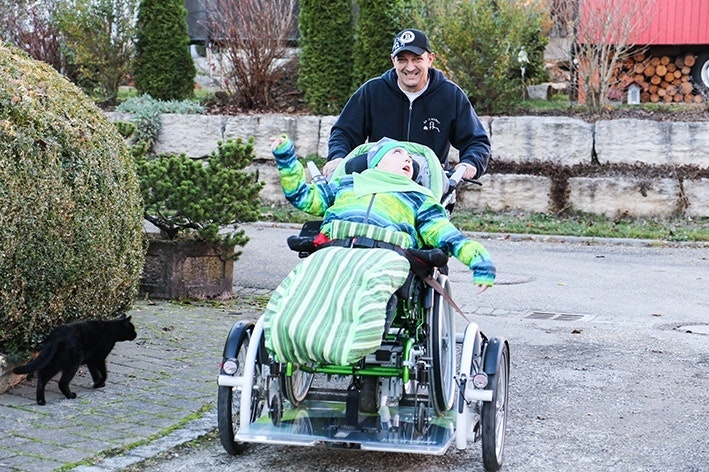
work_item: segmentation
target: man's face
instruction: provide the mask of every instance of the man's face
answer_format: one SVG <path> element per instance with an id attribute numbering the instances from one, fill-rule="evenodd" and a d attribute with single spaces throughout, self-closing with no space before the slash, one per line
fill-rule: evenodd
<path id="1" fill-rule="evenodd" d="M 403 175 L 412 179 L 414 170 L 410 154 L 404 149 L 400 147 L 395 147 L 390 150 L 384 155 L 376 166 L 376 168 L 382 170 Z"/>
<path id="2" fill-rule="evenodd" d="M 428 71 L 432 64 L 435 57 L 434 53 L 425 52 L 421 55 L 417 55 L 409 51 L 404 51 L 391 58 L 398 77 L 398 82 L 402 89 L 411 92 L 416 92 L 421 90 L 426 84 L 428 80 Z"/>

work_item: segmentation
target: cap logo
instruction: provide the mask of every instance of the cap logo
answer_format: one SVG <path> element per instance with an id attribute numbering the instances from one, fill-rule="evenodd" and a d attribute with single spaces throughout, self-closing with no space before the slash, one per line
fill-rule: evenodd
<path id="1" fill-rule="evenodd" d="M 394 41 L 393 50 L 397 50 L 404 47 L 409 43 L 413 42 L 415 40 L 415 36 L 414 32 L 408 30 L 401 33 Z"/>
<path id="2" fill-rule="evenodd" d="M 406 44 L 410 43 L 411 42 L 415 39 L 415 34 L 411 31 L 404 31 L 398 38 L 401 43 Z"/>

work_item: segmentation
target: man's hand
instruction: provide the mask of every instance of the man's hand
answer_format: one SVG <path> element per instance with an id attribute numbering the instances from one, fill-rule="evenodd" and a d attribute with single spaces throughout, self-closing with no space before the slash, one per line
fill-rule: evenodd
<path id="1" fill-rule="evenodd" d="M 322 173 L 326 176 L 328 176 L 332 174 L 343 159 L 344 158 L 335 158 L 325 163 L 323 167 Z"/>
<path id="2" fill-rule="evenodd" d="M 471 180 L 475 179 L 475 178 L 477 174 L 477 168 L 473 165 L 466 163 L 461 163 L 456 166 L 456 170 L 457 169 L 462 166 L 466 168 L 466 170 L 463 176 L 463 179 Z"/>

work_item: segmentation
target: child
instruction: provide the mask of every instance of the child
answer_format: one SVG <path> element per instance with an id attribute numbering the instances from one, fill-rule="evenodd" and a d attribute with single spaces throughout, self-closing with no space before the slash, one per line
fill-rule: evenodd
<path id="1" fill-rule="evenodd" d="M 333 222 L 346 221 L 357 223 L 365 223 L 387 229 L 404 237 L 399 239 L 404 247 L 438 247 L 453 255 L 473 271 L 473 283 L 481 287 L 481 292 L 494 284 L 495 268 L 486 249 L 479 243 L 465 236 L 450 222 L 444 209 L 434 197 L 430 190 L 415 183 L 412 179 L 414 169 L 412 158 L 400 142 L 384 138 L 371 148 L 367 155 L 368 169 L 361 173 L 340 176 L 327 184 L 306 184 L 304 168 L 297 160 L 293 144 L 287 136 L 281 135 L 273 141 L 272 148 L 286 198 L 297 208 L 314 215 L 323 217 L 320 236 L 316 241 L 321 243 L 341 236 L 332 233 Z"/>
<path id="2" fill-rule="evenodd" d="M 454 255 L 473 270 L 473 281 L 484 290 L 494 283 L 495 268 L 483 246 L 465 236 L 450 223 L 444 210 L 431 191 L 413 181 L 414 166 L 411 157 L 401 143 L 389 140 L 378 142 L 367 155 L 368 168 L 362 172 L 343 175 L 328 182 L 306 184 L 303 166 L 297 160 L 292 142 L 284 135 L 273 140 L 272 148 L 286 197 L 297 208 L 324 218 L 315 244 L 326 245 L 299 263 L 279 285 L 271 297 L 264 313 L 264 334 L 266 348 L 281 362 L 307 363 L 314 362 L 348 366 L 379 348 L 385 328 L 387 308 L 394 294 L 405 282 L 410 270 L 409 260 L 397 251 L 381 247 L 381 243 L 408 248 L 439 247 Z M 347 241 L 356 237 L 379 242 L 373 248 L 358 249 L 324 244 L 332 240 Z"/>

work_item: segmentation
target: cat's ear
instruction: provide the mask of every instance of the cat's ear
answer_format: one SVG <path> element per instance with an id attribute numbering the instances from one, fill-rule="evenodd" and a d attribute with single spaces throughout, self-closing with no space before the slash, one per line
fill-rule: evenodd
<path id="1" fill-rule="evenodd" d="M 125 313 L 123 316 L 125 320 L 126 321 L 130 321 L 132 317 L 132 314 L 131 316 L 127 316 L 126 318 Z"/>

